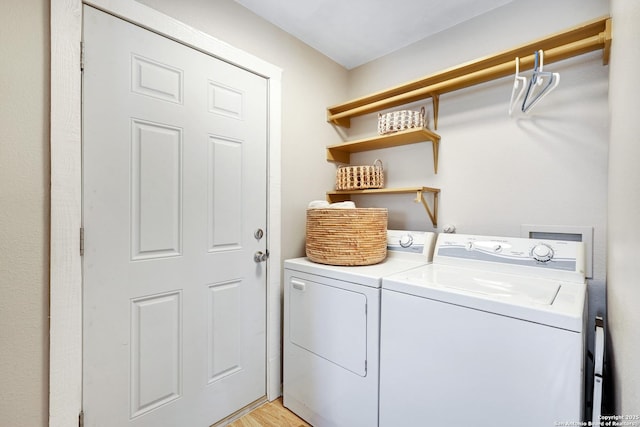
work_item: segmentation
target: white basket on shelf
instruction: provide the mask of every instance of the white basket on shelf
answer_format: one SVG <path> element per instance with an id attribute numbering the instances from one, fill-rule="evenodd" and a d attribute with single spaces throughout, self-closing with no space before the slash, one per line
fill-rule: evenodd
<path id="1" fill-rule="evenodd" d="M 401 110 L 385 113 L 380 113 L 378 117 L 378 134 L 383 135 L 413 128 L 427 128 L 425 109 L 423 106 L 420 111 L 406 110 Z"/>
<path id="2" fill-rule="evenodd" d="M 336 176 L 336 190 L 351 190 L 378 189 L 384 187 L 384 172 L 381 160 L 376 159 L 373 165 L 341 166 L 337 169 Z"/>

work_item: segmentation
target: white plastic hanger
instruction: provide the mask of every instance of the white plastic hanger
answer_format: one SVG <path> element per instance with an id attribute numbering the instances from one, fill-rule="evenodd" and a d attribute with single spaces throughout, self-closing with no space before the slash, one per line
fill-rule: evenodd
<path id="1" fill-rule="evenodd" d="M 544 54 L 542 50 L 538 50 L 536 54 L 534 69 L 522 106 L 522 111 L 525 113 L 529 112 L 538 102 L 559 85 L 560 78 L 559 73 L 546 72 L 543 70 L 544 62 Z M 542 88 L 538 93 L 534 95 L 536 86 L 541 87 Z M 542 86 L 546 80 L 546 85 L 543 87 Z"/>
<path id="2" fill-rule="evenodd" d="M 515 66 L 516 68 L 514 81 L 508 113 L 509 111 L 509 116 L 512 116 L 513 108 L 518 102 L 527 87 L 527 78 L 519 75 L 519 68 L 520 62 L 519 57 L 515 57 Z M 522 85 L 520 90 L 516 96 L 516 92 L 521 83 Z"/>

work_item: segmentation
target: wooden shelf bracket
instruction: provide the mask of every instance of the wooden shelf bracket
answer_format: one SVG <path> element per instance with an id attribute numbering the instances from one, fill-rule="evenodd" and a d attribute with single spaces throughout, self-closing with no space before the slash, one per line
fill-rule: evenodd
<path id="1" fill-rule="evenodd" d="M 433 211 L 429 206 L 425 198 L 425 193 L 422 189 L 418 189 L 416 193 L 416 199 L 414 200 L 416 203 L 421 202 L 423 205 L 434 227 L 437 227 L 438 203 L 438 198 L 439 192 L 428 192 L 433 195 Z"/>
<path id="2" fill-rule="evenodd" d="M 437 130 L 438 121 L 439 107 L 439 94 L 436 93 L 432 93 L 431 95 L 433 107 L 433 110 L 434 130 Z"/>
<path id="3" fill-rule="evenodd" d="M 433 158 L 434 166 L 434 173 L 437 174 L 438 170 L 438 165 L 439 157 L 438 159 L 439 151 L 439 146 L 440 140 L 438 139 L 439 140 L 434 140 L 432 143 Z"/>

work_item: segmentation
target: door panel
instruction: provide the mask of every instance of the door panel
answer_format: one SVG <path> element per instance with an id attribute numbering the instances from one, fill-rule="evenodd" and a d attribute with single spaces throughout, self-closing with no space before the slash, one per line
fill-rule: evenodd
<path id="1" fill-rule="evenodd" d="M 239 248 L 242 240 L 242 180 L 243 148 L 242 142 L 214 136 L 210 136 L 209 143 L 209 165 L 211 189 L 209 209 L 210 229 L 210 251 L 216 251 L 230 250 Z"/>
<path id="2" fill-rule="evenodd" d="M 241 347 L 240 330 L 241 332 L 240 281 L 232 281 L 209 286 L 209 314 L 210 318 L 209 325 L 209 384 L 217 381 L 242 369 L 241 356 L 240 358 Z"/>
<path id="3" fill-rule="evenodd" d="M 132 120 L 131 183 L 132 260 L 181 255 L 182 251 L 182 157 L 182 145 L 183 133 L 181 129 L 159 124 L 147 123 L 140 120 Z"/>
<path id="4" fill-rule="evenodd" d="M 85 231 L 85 253 L 83 261 L 83 407 L 87 426 L 208 426 L 265 395 L 266 366 L 266 267 L 253 261 L 253 253 L 266 250 L 264 241 L 253 238 L 253 230 L 266 227 L 267 84 L 266 79 L 85 6 L 85 67 L 83 75 L 83 220 Z"/>
<path id="5" fill-rule="evenodd" d="M 166 64 L 162 64 L 136 55 L 132 55 L 132 90 L 137 93 L 157 98 L 158 99 L 183 104 L 183 71 Z"/>
<path id="6" fill-rule="evenodd" d="M 182 358 L 181 291 L 172 293 L 141 298 L 131 302 L 131 400 L 130 404 L 131 412 L 131 417 L 136 417 L 182 396 Z"/>

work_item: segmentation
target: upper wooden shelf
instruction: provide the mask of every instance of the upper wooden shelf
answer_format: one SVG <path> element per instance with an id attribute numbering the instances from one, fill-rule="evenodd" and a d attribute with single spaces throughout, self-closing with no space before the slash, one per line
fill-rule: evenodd
<path id="1" fill-rule="evenodd" d="M 415 128 L 389 134 L 376 136 L 329 146 L 327 148 L 327 160 L 330 161 L 344 163 L 350 163 L 350 154 L 359 152 L 394 147 L 404 145 L 427 141 L 431 141 L 433 146 L 434 172 L 437 173 L 438 155 L 438 151 L 440 139 L 439 135 L 426 128 Z"/>
<path id="2" fill-rule="evenodd" d="M 549 36 L 496 54 L 471 61 L 422 78 L 414 81 L 328 108 L 327 113 L 328 121 L 339 126 L 350 127 L 350 118 L 414 102 L 428 98 L 432 98 L 434 102 L 434 129 L 437 129 L 437 104 L 439 95 L 510 75 L 515 72 L 515 58 L 520 57 L 520 71 L 532 69 L 534 65 L 534 51 L 543 50 L 545 65 L 596 50 L 603 49 L 603 65 L 608 64 L 610 52 L 611 36 L 611 17 L 602 17 Z"/>

